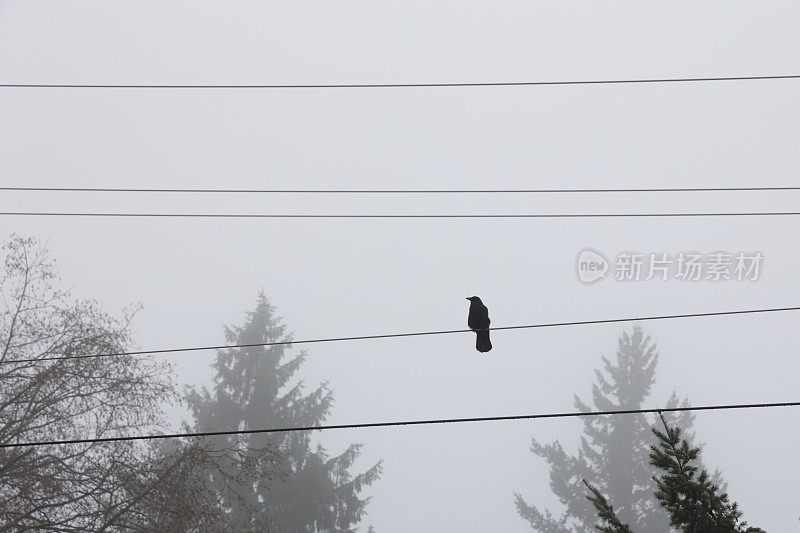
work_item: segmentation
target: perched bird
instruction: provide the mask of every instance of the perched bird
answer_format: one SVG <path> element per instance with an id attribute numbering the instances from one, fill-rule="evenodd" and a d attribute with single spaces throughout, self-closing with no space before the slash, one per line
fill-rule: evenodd
<path id="1" fill-rule="evenodd" d="M 476 296 L 465 298 L 470 301 L 470 305 L 468 317 L 468 326 L 471 330 L 476 331 L 476 349 L 482 353 L 490 351 L 492 348 L 489 329 L 491 322 L 488 315 L 488 308 L 482 302 L 480 298 Z"/>

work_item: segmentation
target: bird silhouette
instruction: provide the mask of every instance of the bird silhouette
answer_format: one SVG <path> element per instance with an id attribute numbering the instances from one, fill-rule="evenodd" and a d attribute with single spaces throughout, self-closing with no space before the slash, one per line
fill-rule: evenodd
<path id="1" fill-rule="evenodd" d="M 489 329 L 491 322 L 488 315 L 488 308 L 482 302 L 480 298 L 476 296 L 465 298 L 470 301 L 470 305 L 468 317 L 468 327 L 472 330 L 476 332 L 476 348 L 479 352 L 484 353 L 490 351 L 492 348 Z"/>

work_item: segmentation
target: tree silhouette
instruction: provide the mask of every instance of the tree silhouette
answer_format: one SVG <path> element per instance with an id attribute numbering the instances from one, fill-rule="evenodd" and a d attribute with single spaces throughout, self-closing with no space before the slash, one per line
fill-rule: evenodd
<path id="1" fill-rule="evenodd" d="M 515 496 L 517 511 L 533 528 L 544 533 L 594 532 L 596 508 L 586 497 L 582 481 L 587 480 L 602 493 L 608 495 L 621 519 L 635 531 L 643 533 L 662 533 L 668 530 L 669 518 L 653 496 L 654 487 L 649 464 L 649 446 L 653 443 L 652 426 L 645 415 L 583 417 L 583 434 L 577 454 L 569 455 L 558 441 L 545 445 L 533 439 L 530 451 L 546 460 L 550 468 L 550 488 L 566 508 L 558 518 L 549 511 L 528 503 L 518 492 Z M 595 381 L 592 387 L 592 403 L 596 410 L 640 409 L 650 394 L 658 362 L 658 348 L 637 324 L 630 332 L 624 332 L 619 338 L 615 361 L 602 357 L 603 369 L 595 371 Z M 672 415 L 673 422 L 690 434 L 693 418 L 692 413 L 685 412 Z M 576 395 L 573 403 L 580 412 L 593 410 Z M 687 401 L 681 402 L 674 391 L 666 406 L 688 405 Z"/>
<path id="2" fill-rule="evenodd" d="M 308 431 L 275 434 L 260 434 L 231 437 L 215 437 L 218 449 L 244 442 L 247 449 L 272 451 L 268 459 L 250 464 L 230 463 L 226 470 L 242 478 L 244 482 L 233 485 L 222 482 L 209 473 L 208 480 L 229 516 L 229 528 L 242 531 L 270 529 L 287 533 L 323 532 L 351 532 L 361 519 L 369 499 L 361 496 L 361 491 L 380 476 L 381 463 L 376 464 L 361 474 L 353 475 L 350 471 L 361 450 L 361 444 L 352 444 L 339 456 L 332 456 L 320 445 L 313 446 Z M 326 383 L 305 395 L 302 381 L 293 381 L 306 357 L 305 350 L 291 358 L 287 355 L 290 345 L 271 345 L 219 350 L 214 366 L 215 372 L 213 391 L 202 388 L 189 388 L 187 397 L 198 430 L 312 426 L 322 425 L 329 413 L 334 399 Z M 233 345 L 291 341 L 265 294 L 260 293 L 254 311 L 249 312 L 242 327 L 226 328 L 226 340 Z"/>

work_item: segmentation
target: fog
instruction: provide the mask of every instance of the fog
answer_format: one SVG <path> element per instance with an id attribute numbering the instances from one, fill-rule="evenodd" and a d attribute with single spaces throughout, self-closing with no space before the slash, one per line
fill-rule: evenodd
<path id="1" fill-rule="evenodd" d="M 193 90 L 0 89 L 0 178 L 3 186 L 279 188 L 498 188 L 792 186 L 800 169 L 798 80 L 707 83 L 476 88 Z M 142 349 L 221 344 L 224 325 L 239 325 L 263 288 L 296 340 L 465 328 L 469 296 L 481 295 L 495 326 L 708 312 L 800 305 L 798 223 L 795 217 L 563 219 L 186 219 L 23 217 L 2 216 L 2 238 L 14 233 L 43 239 L 57 258 L 64 283 L 78 296 L 97 299 L 110 313 L 141 302 L 134 324 L 135 342 Z M 0 1 L 0 83 L 304 84 L 524 81 L 795 74 L 800 6 L 790 2 L 672 2 L 668 8 L 649 2 L 376 2 L 62 1 Z M 329 424 L 573 411 L 574 393 L 589 401 L 594 370 L 615 353 L 618 337 L 631 323 L 492 332 L 493 351 L 478 355 L 472 334 L 315 344 L 300 374 L 310 388 L 328 379 L 337 397 Z M 531 437 L 576 449 L 582 425 L 578 420 L 540 420 L 330 431 L 315 436 L 335 453 L 354 441 L 366 444 L 358 467 L 384 459 L 384 474 L 367 492 L 373 496 L 363 523 L 385 533 L 416 531 L 531 531 L 514 508 L 513 493 L 560 514 L 544 462 L 529 451 Z M 800 192 L 414 196 L 163 195 L 1 192 L 0 211 L 44 211 L 399 214 L 421 213 L 633 213 L 683 211 L 797 211 Z M 768 314 L 642 322 L 661 352 L 656 385 L 647 407 L 662 406 L 674 389 L 694 405 L 798 400 L 797 313 Z M 798 416 L 793 408 L 697 413 L 695 428 L 708 466 L 720 468 L 747 521 L 772 532 L 797 529 Z M 576 256 L 587 247 L 614 258 L 619 252 L 759 252 L 765 256 L 758 281 L 603 281 L 587 286 L 576 277 Z M 168 356 L 182 385 L 210 383 L 213 351 Z M 170 418 L 177 427 L 187 411 L 171 405 Z"/>

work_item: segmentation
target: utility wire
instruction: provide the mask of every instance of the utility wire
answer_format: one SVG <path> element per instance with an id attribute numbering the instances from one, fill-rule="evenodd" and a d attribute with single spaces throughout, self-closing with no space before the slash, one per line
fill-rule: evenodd
<path id="1" fill-rule="evenodd" d="M 332 342 L 367 340 L 452 334 L 474 332 L 470 329 L 461 329 L 457 330 L 448 330 L 372 335 L 282 341 L 259 343 L 204 346 L 173 348 L 86 355 L 69 355 L 51 356 L 38 358 L 1 360 L 1 364 L 24 363 L 32 363 L 46 361 L 124 356 L 164 354 L 197 351 L 259 347 L 280 346 Z M 761 314 L 767 313 L 796 311 L 800 310 L 800 306 L 795 307 L 767 308 L 744 310 L 637 317 L 546 323 L 486 328 L 492 331 L 496 331 L 543 328 L 599 324 L 606 324 L 628 322 L 723 316 Z"/>
<path id="2" fill-rule="evenodd" d="M 757 408 L 800 407 L 800 401 L 796 402 L 783 402 L 744 404 L 735 404 L 639 409 L 610 410 L 600 411 L 551 413 L 482 417 L 431 419 L 328 425 L 296 427 L 286 427 L 244 430 L 194 432 L 130 436 L 38 441 L 0 444 L 0 448 L 10 448 L 55 445 L 86 444 L 109 442 L 134 441 L 179 438 L 241 435 L 333 430 L 338 429 L 358 429 L 384 427 L 411 426 L 465 423 L 529 420 L 555 418 L 567 418 L 635 414 L 653 414 L 660 413 L 752 409 Z"/>
<path id="3" fill-rule="evenodd" d="M 428 83 L 364 83 L 342 84 L 66 84 L 12 83 L 0 84 L 0 88 L 78 89 L 345 89 L 410 88 L 488 87 L 536 86 L 587 85 L 637 84 L 672 83 L 750 81 L 761 80 L 784 80 L 799 79 L 800 75 L 765 75 L 761 76 L 692 77 L 674 78 L 649 78 L 627 79 L 538 81 L 480 82 Z"/>
<path id="4" fill-rule="evenodd" d="M 758 187 L 687 187 L 665 188 L 579 188 L 539 189 L 226 189 L 204 188 L 118 188 L 92 187 L 0 187 L 0 191 L 35 192 L 116 193 L 147 193 L 220 194 L 539 194 L 554 193 L 558 194 L 575 193 L 629 193 L 712 192 L 799 191 L 800 186 L 760 186 Z"/>
<path id="5" fill-rule="evenodd" d="M 794 211 L 769 211 L 765 212 L 672 212 L 650 213 L 540 213 L 480 214 L 322 214 L 294 213 L 284 214 L 262 213 L 143 213 L 121 212 L 0 212 L 0 216 L 63 217 L 128 218 L 205 218 L 228 219 L 473 219 L 528 219 L 539 218 L 543 219 L 562 218 L 659 218 L 714 217 L 733 217 L 798 216 L 800 212 Z"/>

